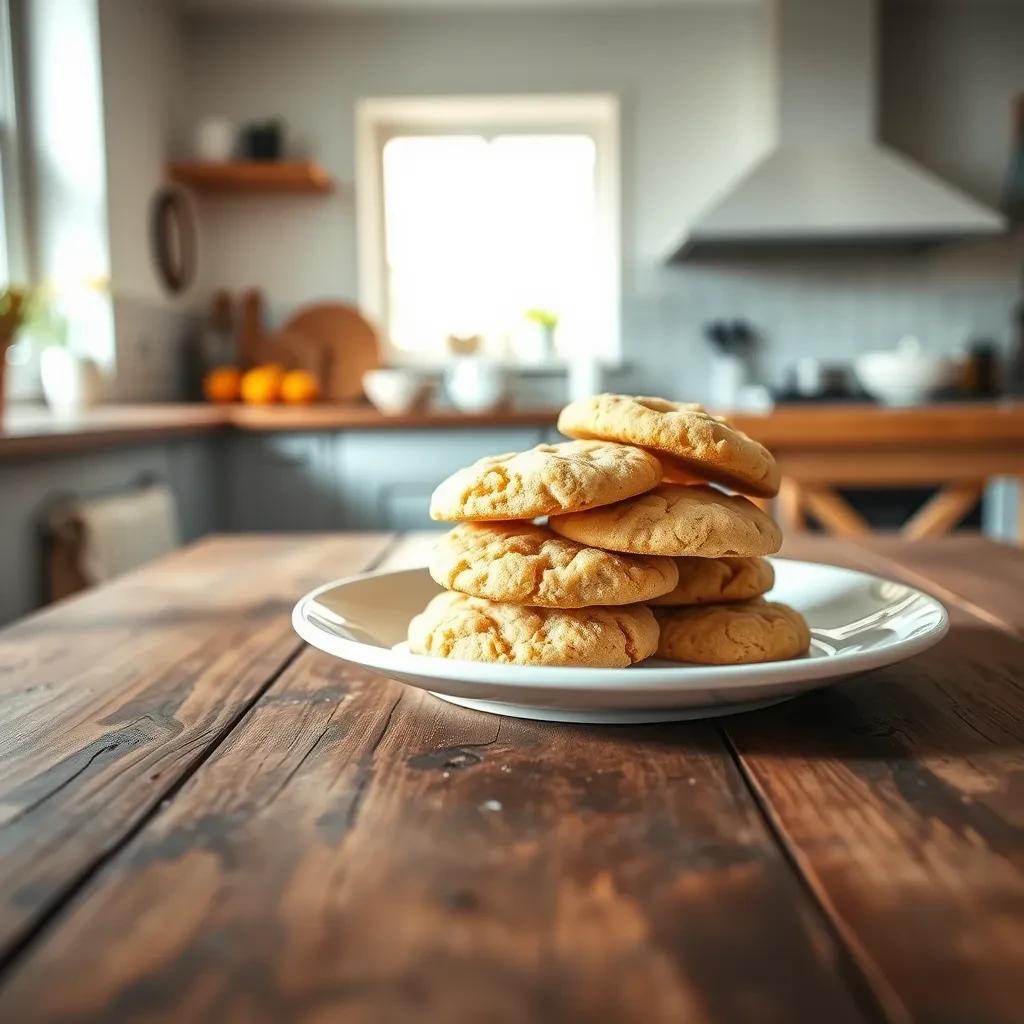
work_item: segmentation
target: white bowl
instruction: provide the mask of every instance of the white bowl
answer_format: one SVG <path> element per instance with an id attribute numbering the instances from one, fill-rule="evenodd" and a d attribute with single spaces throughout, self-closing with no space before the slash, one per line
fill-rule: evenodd
<path id="1" fill-rule="evenodd" d="M 868 393 L 885 404 L 898 406 L 919 404 L 926 401 L 937 392 L 955 382 L 957 366 L 955 361 L 947 357 L 928 353 L 911 346 L 903 346 L 890 351 L 876 351 L 863 354 L 855 359 L 854 368 L 857 378 Z"/>
<path id="2" fill-rule="evenodd" d="M 751 665 L 703 666 L 651 659 L 629 668 L 615 670 L 485 663 L 410 654 L 405 640 L 409 622 L 440 589 L 424 568 L 367 574 L 327 584 L 304 596 L 295 607 L 292 620 L 296 632 L 310 644 L 331 654 L 472 709 L 541 720 L 614 724 L 679 720 L 734 713 L 776 703 L 844 677 L 888 665 L 922 652 L 942 638 L 949 624 L 945 609 L 935 598 L 907 585 L 849 569 L 800 561 L 774 560 L 776 584 L 771 597 L 794 606 L 808 619 L 813 643 L 808 655 L 785 661 Z"/>
<path id="3" fill-rule="evenodd" d="M 430 381 L 423 375 L 415 371 L 398 368 L 379 368 L 367 372 L 363 375 L 362 384 L 364 392 L 373 406 L 386 415 L 398 415 L 409 412 L 425 397 Z"/>

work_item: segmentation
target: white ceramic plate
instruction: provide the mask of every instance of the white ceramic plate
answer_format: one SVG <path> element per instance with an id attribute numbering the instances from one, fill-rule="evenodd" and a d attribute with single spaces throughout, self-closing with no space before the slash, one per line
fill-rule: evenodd
<path id="1" fill-rule="evenodd" d="M 758 665 L 697 666 L 653 659 L 625 670 L 562 667 L 530 667 L 435 658 L 410 653 L 404 643 L 409 622 L 440 589 L 424 568 L 366 574 L 329 583 L 305 595 L 294 608 L 293 624 L 299 636 L 315 647 L 461 705 L 483 711 L 544 720 L 604 724 L 667 721 L 716 716 L 768 706 L 843 677 L 897 662 L 926 650 L 946 635 L 949 616 L 934 597 L 898 582 L 835 566 L 775 559 L 776 585 L 770 596 L 803 612 L 811 627 L 813 649 L 803 658 Z"/>

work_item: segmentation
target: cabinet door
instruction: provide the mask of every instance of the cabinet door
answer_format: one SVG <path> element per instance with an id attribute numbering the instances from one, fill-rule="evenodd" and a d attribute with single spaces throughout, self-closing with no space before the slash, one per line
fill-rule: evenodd
<path id="1" fill-rule="evenodd" d="M 13 460 L 0 466 L 0 577 L 0 625 L 29 612 L 45 599 L 45 523 L 50 510 L 61 501 L 91 498 L 127 492 L 150 480 L 169 481 L 174 489 L 180 506 L 184 499 L 169 470 L 168 450 L 165 446 L 149 445 L 124 449 L 112 449 L 48 458 Z"/>
<path id="2" fill-rule="evenodd" d="M 336 463 L 334 437 L 324 434 L 268 434 L 237 435 L 228 439 L 226 470 L 228 527 L 235 530 L 299 531 L 337 529 L 343 527 L 339 494 L 338 468 Z"/>
<path id="3" fill-rule="evenodd" d="M 454 471 L 484 456 L 525 449 L 540 443 L 543 437 L 543 428 L 470 430 L 466 429 L 408 431 L 404 430 L 354 431 L 337 435 L 337 463 L 340 467 L 341 497 L 346 527 L 354 529 L 414 529 L 437 528 L 441 525 L 429 519 L 429 497 L 439 482 Z"/>

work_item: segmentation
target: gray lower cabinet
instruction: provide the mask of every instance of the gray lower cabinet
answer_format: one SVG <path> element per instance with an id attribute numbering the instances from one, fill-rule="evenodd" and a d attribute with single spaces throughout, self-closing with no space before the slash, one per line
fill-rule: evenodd
<path id="1" fill-rule="evenodd" d="M 430 520 L 428 512 L 430 495 L 437 483 L 456 470 L 484 456 L 528 448 L 542 441 L 543 429 L 515 428 L 517 429 L 388 431 L 353 432 L 336 435 L 339 480 L 341 484 L 345 527 L 353 529 L 420 529 L 440 526 Z"/>
<path id="2" fill-rule="evenodd" d="M 328 434 L 302 433 L 238 433 L 222 439 L 226 496 L 226 529 L 237 531 L 320 531 L 344 528 L 338 467 L 336 436 Z"/>
<path id="3" fill-rule="evenodd" d="M 175 492 L 183 540 L 189 541 L 212 531 L 329 531 L 349 529 L 401 530 L 439 527 L 428 518 L 429 496 L 439 481 L 455 470 L 483 456 L 527 448 L 556 437 L 549 428 L 377 430 L 328 433 L 238 433 L 0 463 L 0 623 L 7 622 L 37 607 L 44 597 L 44 552 L 42 524 L 49 508 L 62 497 L 90 497 L 127 490 L 146 480 L 166 481 Z"/>
<path id="4" fill-rule="evenodd" d="M 127 491 L 147 481 L 167 482 L 176 496 L 182 540 L 189 541 L 221 527 L 223 520 L 219 452 L 209 438 L 188 438 L 164 443 L 115 449 L 105 449 L 58 456 L 13 460 L 0 464 L 0 611 L 0 623 L 22 616 L 40 605 L 46 596 L 44 526 L 50 510 L 63 499 L 85 499 Z"/>
<path id="5" fill-rule="evenodd" d="M 544 436 L 543 428 L 482 430 L 355 431 L 338 433 L 238 434 L 225 439 L 225 465 L 227 528 L 236 530 L 416 529 L 434 526 L 428 515 L 430 493 L 439 481 L 458 468 L 487 454 L 518 450 L 540 443 Z"/>

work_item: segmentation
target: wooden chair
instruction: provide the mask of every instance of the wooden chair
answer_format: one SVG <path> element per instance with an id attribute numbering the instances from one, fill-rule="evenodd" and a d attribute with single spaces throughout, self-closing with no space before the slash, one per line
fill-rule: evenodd
<path id="1" fill-rule="evenodd" d="M 844 537 L 863 537 L 872 533 L 871 525 L 835 488 L 821 483 L 807 484 L 786 475 L 783 479 L 777 500 L 776 515 L 785 531 L 805 529 L 808 512 L 826 532 Z M 975 506 L 984 493 L 985 481 L 966 481 L 952 483 L 940 489 L 902 525 L 900 535 L 911 541 L 943 536 L 952 531 Z"/>

